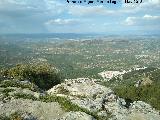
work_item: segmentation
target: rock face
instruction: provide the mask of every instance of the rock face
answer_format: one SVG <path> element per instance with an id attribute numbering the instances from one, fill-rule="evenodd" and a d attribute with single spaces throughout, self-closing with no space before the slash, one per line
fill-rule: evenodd
<path id="1" fill-rule="evenodd" d="M 140 101 L 134 102 L 129 107 L 126 107 L 126 103 L 124 99 L 122 99 L 115 95 L 113 91 L 109 88 L 103 86 L 96 83 L 96 80 L 92 80 L 85 78 L 80 78 L 78 79 L 73 79 L 65 80 L 65 82 L 56 86 L 55 85 L 52 89 L 48 90 L 48 93 L 52 95 L 62 96 L 68 98 L 72 102 L 77 105 L 88 110 L 93 112 L 97 112 L 99 116 L 106 116 L 110 115 L 110 120 L 133 120 L 134 117 L 135 119 L 136 120 L 140 119 L 145 120 L 152 120 L 154 117 L 154 120 L 156 120 L 160 119 L 159 113 L 154 110 L 151 106 L 145 103 Z"/>
<path id="2" fill-rule="evenodd" d="M 0 105 L 0 114 L 3 114 L 7 116 L 10 114 L 18 111 L 23 112 L 28 112 L 34 116 L 39 120 L 52 120 L 58 118 L 59 118 L 65 113 L 61 108 L 61 106 L 57 103 L 55 102 L 47 103 L 39 101 L 35 101 L 24 99 L 13 99 L 8 102 L 4 103 L 1 100 Z"/>
<path id="3" fill-rule="evenodd" d="M 55 94 L 60 96 L 69 97 L 69 98 L 73 103 L 77 104 L 82 107 L 92 111 L 96 111 L 101 109 L 102 107 L 103 99 L 107 96 L 105 95 L 110 94 L 114 92 L 109 88 L 107 88 L 98 84 L 95 83 L 94 80 L 92 80 L 84 78 L 85 79 L 81 79 L 67 80 L 63 83 L 53 87 L 53 88 L 48 91 L 49 94 Z"/>

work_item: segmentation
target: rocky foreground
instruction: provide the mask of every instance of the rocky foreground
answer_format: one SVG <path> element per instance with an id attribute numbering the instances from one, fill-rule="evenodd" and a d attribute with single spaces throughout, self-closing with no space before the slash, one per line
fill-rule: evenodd
<path id="1" fill-rule="evenodd" d="M 21 119 L 28 120 L 94 120 L 98 119 L 103 120 L 154 120 L 160 120 L 159 110 L 158 112 L 148 104 L 144 102 L 140 101 L 136 101 L 132 103 L 130 103 L 119 97 L 115 95 L 111 89 L 98 84 L 97 84 L 96 80 L 93 80 L 85 78 L 81 78 L 77 79 L 72 79 L 66 80 L 62 83 L 55 86 L 51 89 L 46 92 L 39 90 L 34 86 L 29 83 L 25 82 L 18 83 L 18 87 L 15 80 L 14 84 L 8 84 L 8 81 L 1 82 L 0 87 L 0 119 L 5 119 L 5 117 L 8 117 L 17 112 L 20 114 Z M 54 96 L 55 100 L 55 101 L 48 99 L 45 102 L 44 98 L 50 98 L 50 96 Z M 69 106 L 67 110 L 63 108 L 65 108 L 66 104 Z M 65 103 L 64 99 L 71 102 Z M 68 105 L 74 105 L 76 108 L 70 106 Z M 58 98 L 63 98 L 62 100 Z M 62 105 L 63 102 L 63 107 Z"/>

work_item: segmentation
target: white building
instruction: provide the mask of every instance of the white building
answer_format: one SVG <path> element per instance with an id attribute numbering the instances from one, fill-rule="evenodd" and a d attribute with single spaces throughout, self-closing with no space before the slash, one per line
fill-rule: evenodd
<path id="1" fill-rule="evenodd" d="M 98 73 L 103 79 L 107 79 L 110 80 L 110 79 L 119 75 L 121 75 L 127 72 L 125 71 L 121 71 L 123 72 L 117 71 L 103 71 L 105 72 Z"/>

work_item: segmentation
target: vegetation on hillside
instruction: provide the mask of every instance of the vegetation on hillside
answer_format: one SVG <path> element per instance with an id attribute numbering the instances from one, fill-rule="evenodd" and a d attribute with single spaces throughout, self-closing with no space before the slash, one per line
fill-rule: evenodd
<path id="1" fill-rule="evenodd" d="M 126 37 L 116 36 L 102 38 L 85 40 L 85 39 L 76 40 L 72 40 L 62 39 L 58 40 L 54 38 L 50 39 L 48 37 L 40 38 L 36 38 L 30 35 L 29 40 L 24 34 L 23 38 L 14 36 L 15 37 L 4 36 L 6 37 L 0 36 L 0 68 L 12 67 L 19 63 L 24 64 L 34 63 L 39 62 L 46 62 L 58 68 L 65 78 L 89 77 L 98 78 L 97 73 L 101 72 L 105 70 L 128 70 L 134 67 L 141 67 L 145 66 L 160 67 L 160 59 L 159 55 L 160 47 L 160 42 L 159 37 L 143 36 L 130 36 Z M 74 36 L 69 36 L 72 37 Z"/>
<path id="2" fill-rule="evenodd" d="M 138 87 L 138 88 L 134 86 L 124 86 L 116 87 L 114 90 L 116 94 L 120 97 L 124 98 L 127 102 L 139 101 L 143 101 L 150 104 L 155 108 L 159 110 L 160 110 L 160 86 L 156 84 L 152 84 L 154 85 L 150 85 L 142 86 Z"/>
<path id="3" fill-rule="evenodd" d="M 146 68 L 148 69 L 141 70 L 137 70 L 127 73 L 123 75 L 123 79 L 118 78 L 114 78 L 109 81 L 110 82 L 101 83 L 106 86 L 111 86 L 114 90 L 117 95 L 125 99 L 126 99 L 127 102 L 140 101 L 138 100 L 143 101 L 150 104 L 155 108 L 159 110 L 160 110 L 160 69 L 152 68 Z M 136 85 L 138 81 L 140 81 L 139 86 L 136 86 Z"/>
<path id="4" fill-rule="evenodd" d="M 21 80 L 27 80 L 36 85 L 40 88 L 44 90 L 50 89 L 51 88 L 55 85 L 59 84 L 61 82 L 61 78 L 59 74 L 56 69 L 51 66 L 52 65 L 46 64 L 20 64 L 12 68 L 3 70 L 1 72 L 1 76 L 8 78 L 16 79 Z"/>

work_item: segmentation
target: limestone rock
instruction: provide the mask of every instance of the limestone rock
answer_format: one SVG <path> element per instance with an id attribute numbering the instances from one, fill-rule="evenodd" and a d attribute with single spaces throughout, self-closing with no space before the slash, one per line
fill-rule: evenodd
<path id="1" fill-rule="evenodd" d="M 68 98 L 74 103 L 79 105 L 80 106 L 92 111 L 97 111 L 101 109 L 102 107 L 103 100 L 106 96 L 108 94 L 112 92 L 114 92 L 109 88 L 107 88 L 103 86 L 98 84 L 93 80 L 91 80 L 87 78 L 80 78 L 78 79 L 67 80 L 63 83 L 58 85 L 53 87 L 53 88 L 48 91 L 49 94 L 63 94 Z"/>
<path id="2" fill-rule="evenodd" d="M 48 93 L 52 95 L 56 95 L 61 96 L 68 98 L 72 102 L 77 105 L 88 110 L 93 112 L 97 112 L 98 115 L 103 117 L 104 116 L 108 117 L 110 116 L 109 120 L 133 120 L 133 118 L 135 118 L 134 120 L 137 120 L 142 118 L 142 120 L 156 120 L 160 119 L 160 116 L 158 112 L 153 109 L 150 105 L 141 101 L 134 102 L 128 106 L 128 105 L 124 99 L 120 98 L 114 94 L 114 93 L 111 89 L 98 84 L 97 84 L 95 80 L 93 80 L 86 78 L 81 78 L 77 79 L 71 79 L 67 80 L 63 83 L 53 87 L 52 89 L 48 90 Z"/>
<path id="3" fill-rule="evenodd" d="M 2 114 L 6 114 L 8 117 L 9 115 L 10 114 L 18 111 L 23 112 L 28 112 L 32 114 L 34 116 L 39 120 L 52 120 L 58 118 L 59 118 L 65 113 L 61 108 L 61 106 L 57 103 L 55 102 L 47 103 L 39 101 L 35 101 L 24 99 L 14 99 L 9 102 L 3 103 L 4 102 L 0 101 L 0 115 Z"/>
<path id="4" fill-rule="evenodd" d="M 62 118 L 56 120 L 97 120 L 95 119 L 90 115 L 87 114 L 83 112 L 69 112 L 65 114 L 64 115 Z"/>

